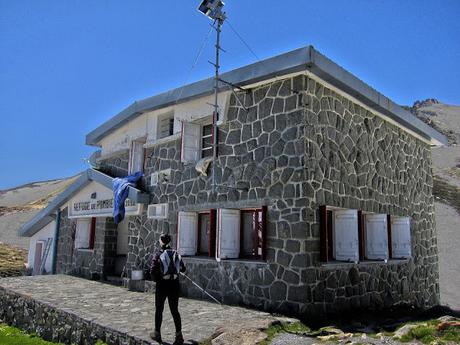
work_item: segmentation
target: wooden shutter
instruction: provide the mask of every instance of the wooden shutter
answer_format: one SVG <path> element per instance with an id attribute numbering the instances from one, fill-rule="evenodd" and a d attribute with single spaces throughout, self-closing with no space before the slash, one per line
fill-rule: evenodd
<path id="1" fill-rule="evenodd" d="M 196 254 L 197 246 L 198 215 L 197 213 L 193 212 L 184 212 L 180 211 L 182 212 L 178 212 L 178 251 L 181 255 L 186 256 L 192 256 Z"/>
<path id="2" fill-rule="evenodd" d="M 200 152 L 201 125 L 186 122 L 182 122 L 182 133 L 181 156 L 181 162 L 194 162 L 198 161 Z"/>
<path id="3" fill-rule="evenodd" d="M 84 248 L 85 249 L 89 248 L 90 226 L 90 219 L 78 219 L 76 225 L 75 246 L 76 249 L 80 248 Z"/>
<path id="4" fill-rule="evenodd" d="M 210 225 L 209 234 L 209 256 L 211 257 L 215 257 L 216 253 L 216 232 L 217 210 L 215 209 L 211 209 L 210 212 L 210 216 L 209 227 Z"/>
<path id="5" fill-rule="evenodd" d="M 144 160 L 144 150 L 143 145 L 144 143 L 140 141 L 132 141 L 131 146 L 130 152 L 130 156 L 129 173 L 131 174 L 137 172 L 143 172 Z"/>
<path id="6" fill-rule="evenodd" d="M 393 258 L 407 258 L 411 256 L 411 242 L 410 225 L 410 221 L 409 217 L 392 217 L 391 222 L 392 252 Z"/>
<path id="7" fill-rule="evenodd" d="M 91 219 L 90 231 L 89 240 L 89 249 L 94 249 L 95 241 L 96 223 L 96 219 L 97 218 L 93 217 Z"/>
<path id="8" fill-rule="evenodd" d="M 343 261 L 359 261 L 359 247 L 357 210 L 336 210 L 334 213 L 334 255 L 336 260 Z"/>
<path id="9" fill-rule="evenodd" d="M 388 259 L 388 248 L 387 225 L 387 218 L 386 214 L 366 214 L 365 217 L 366 245 L 366 259 L 379 260 Z"/>
<path id="10" fill-rule="evenodd" d="M 238 258 L 240 250 L 240 211 L 233 209 L 218 209 L 218 236 L 219 238 L 218 255 L 220 259 Z"/>

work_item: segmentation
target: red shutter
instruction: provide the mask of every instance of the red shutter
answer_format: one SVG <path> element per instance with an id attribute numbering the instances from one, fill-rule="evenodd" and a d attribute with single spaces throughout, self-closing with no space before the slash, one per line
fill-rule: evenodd
<path id="1" fill-rule="evenodd" d="M 365 252 L 365 243 L 364 224 L 364 217 L 361 210 L 358 210 L 358 228 L 359 248 L 359 260 L 362 261 L 364 260 Z"/>
<path id="2" fill-rule="evenodd" d="M 262 206 L 262 211 L 261 209 L 262 215 L 262 222 L 261 226 L 262 238 L 262 260 L 266 260 L 266 250 L 267 244 L 266 246 L 267 240 L 267 214 L 268 214 L 267 210 L 268 210 L 267 206 Z"/>
<path id="3" fill-rule="evenodd" d="M 327 206 L 323 205 L 319 207 L 320 229 L 320 260 L 324 262 L 330 261 L 329 260 L 329 246 L 328 225 L 328 221 Z"/>
<path id="4" fill-rule="evenodd" d="M 94 217 L 91 218 L 90 232 L 89 245 L 89 249 L 94 249 L 95 241 L 96 222 L 96 218 Z"/>
<path id="5" fill-rule="evenodd" d="M 210 218 L 209 225 L 210 226 L 209 233 L 208 242 L 209 240 L 209 248 L 208 253 L 209 251 L 209 257 L 215 257 L 216 253 L 216 209 L 211 209 L 209 213 L 210 214 Z"/>
<path id="6" fill-rule="evenodd" d="M 388 258 L 391 259 L 392 257 L 392 246 L 391 221 L 391 217 L 388 213 L 387 218 L 387 224 L 388 242 Z"/>

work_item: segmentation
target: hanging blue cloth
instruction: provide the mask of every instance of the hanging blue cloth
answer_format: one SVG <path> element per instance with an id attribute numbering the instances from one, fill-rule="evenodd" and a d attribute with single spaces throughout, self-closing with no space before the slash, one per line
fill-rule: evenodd
<path id="1" fill-rule="evenodd" d="M 126 177 L 122 178 L 115 178 L 113 181 L 113 188 L 114 200 L 113 215 L 115 224 L 120 223 L 124 219 L 125 215 L 125 200 L 127 199 L 129 192 L 129 187 L 135 187 L 138 180 L 143 176 L 143 172 L 135 172 L 135 173 Z"/>

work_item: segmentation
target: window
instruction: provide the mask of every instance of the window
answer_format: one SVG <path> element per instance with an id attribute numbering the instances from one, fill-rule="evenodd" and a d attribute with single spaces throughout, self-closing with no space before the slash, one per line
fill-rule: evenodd
<path id="1" fill-rule="evenodd" d="M 343 209 L 329 209 L 325 206 L 320 207 L 320 233 L 321 251 L 320 253 L 322 261 L 328 261 L 334 259 L 340 261 L 359 261 L 359 244 L 358 221 L 358 214 L 357 210 Z"/>
<path id="2" fill-rule="evenodd" d="M 76 229 L 75 242 L 75 249 L 94 249 L 95 238 L 96 218 L 87 218 L 77 219 Z"/>
<path id="3" fill-rule="evenodd" d="M 208 123 L 201 124 L 188 122 L 182 122 L 182 134 L 181 157 L 181 162 L 195 162 L 202 158 L 211 157 L 213 153 L 213 128 L 212 124 Z"/>
<path id="4" fill-rule="evenodd" d="M 216 210 L 210 210 L 209 212 L 199 213 L 198 218 L 198 244 L 197 255 L 206 255 L 212 257 L 216 256 L 215 255 L 216 226 Z"/>
<path id="5" fill-rule="evenodd" d="M 212 156 L 213 152 L 213 133 L 212 124 L 210 124 L 202 126 L 202 130 L 201 149 L 201 158 L 209 157 Z"/>
<path id="6" fill-rule="evenodd" d="M 255 209 L 251 210 L 242 210 L 241 215 L 240 236 L 241 240 L 240 251 L 240 257 L 245 258 L 255 258 L 262 259 L 264 255 L 263 250 L 264 246 L 263 242 L 264 238 L 263 234 L 265 226 L 264 224 L 265 212 L 261 209 Z"/>
<path id="7" fill-rule="evenodd" d="M 211 257 L 215 257 L 217 249 L 217 256 L 222 259 L 246 258 L 257 259 L 265 259 L 265 225 L 266 206 L 258 209 L 243 210 L 233 209 L 221 209 L 198 213 L 196 212 L 178 212 L 178 246 L 179 252 L 183 255 L 207 255 Z"/>
<path id="8" fill-rule="evenodd" d="M 171 114 L 160 115 L 158 118 L 158 124 L 157 139 L 160 139 L 173 135 L 174 131 L 174 113 L 169 113 Z"/>
<path id="9" fill-rule="evenodd" d="M 391 217 L 391 226 L 390 230 L 391 244 L 391 258 L 407 258 L 411 257 L 411 242 L 410 225 L 410 221 L 409 217 Z"/>
<path id="10" fill-rule="evenodd" d="M 136 172 L 143 172 L 144 159 L 145 151 L 143 146 L 145 142 L 145 141 L 140 140 L 136 140 L 131 142 L 130 152 L 129 157 L 129 161 L 128 174 L 132 174 Z"/>
<path id="11" fill-rule="evenodd" d="M 325 262 L 333 260 L 344 261 L 380 260 L 408 258 L 411 256 L 411 246 L 410 223 L 409 217 L 394 217 L 384 214 L 365 213 L 361 211 L 331 208 L 322 205 L 319 210 L 320 218 L 320 255 L 321 261 Z"/>

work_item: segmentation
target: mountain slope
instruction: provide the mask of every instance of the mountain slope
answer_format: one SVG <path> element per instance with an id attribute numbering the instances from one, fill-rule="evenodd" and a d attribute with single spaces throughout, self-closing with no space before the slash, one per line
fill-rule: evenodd
<path id="1" fill-rule="evenodd" d="M 460 132 L 460 106 L 444 104 L 435 99 L 428 99 L 423 101 L 416 101 L 412 107 L 406 107 L 416 116 L 448 137 L 449 145 L 444 147 L 433 148 L 432 152 L 434 180 L 435 209 L 438 241 L 441 299 L 442 303 L 447 304 L 454 308 L 460 309 L 460 266 L 459 262 L 460 248 Z"/>
<path id="2" fill-rule="evenodd" d="M 28 249 L 29 242 L 29 238 L 25 237 L 18 237 L 17 230 L 43 208 L 58 194 L 64 190 L 69 184 L 73 182 L 76 177 L 72 177 L 65 179 L 60 179 L 48 181 L 36 182 L 5 190 L 0 191 L 0 242 L 10 245 Z"/>

